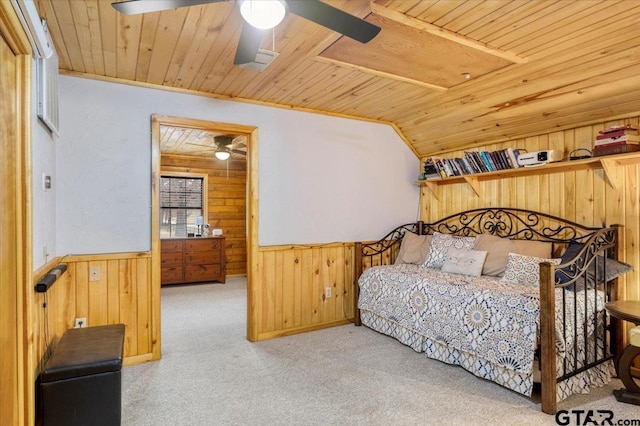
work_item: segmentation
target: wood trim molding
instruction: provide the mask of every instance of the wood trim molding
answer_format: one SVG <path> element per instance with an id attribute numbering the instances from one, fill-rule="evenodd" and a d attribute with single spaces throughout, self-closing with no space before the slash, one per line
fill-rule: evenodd
<path id="1" fill-rule="evenodd" d="M 8 349 L 15 352 L 15 365 L 8 364 L 4 373 L 13 375 L 16 385 L 16 389 L 8 403 L 14 411 L 6 414 L 8 422 L 15 421 L 26 426 L 35 422 L 35 373 L 38 363 L 38 353 L 31 337 L 35 328 L 34 314 L 35 310 L 35 298 L 33 288 L 30 284 L 33 277 L 32 264 L 33 260 L 32 247 L 31 157 L 31 83 L 32 67 L 31 48 L 28 39 L 10 2 L 3 0 L 0 4 L 0 36 L 14 55 L 15 78 L 11 84 L 15 86 L 15 110 L 1 112 L 10 124 L 9 129 L 15 140 L 13 150 L 15 157 L 2 158 L 2 166 L 14 173 L 15 181 L 6 188 L 6 195 L 16 201 L 16 211 L 10 221 L 16 228 L 15 254 L 16 264 L 15 281 L 4 285 L 15 285 L 15 298 L 9 301 L 14 312 L 15 329 L 2 331 L 3 335 L 9 330 L 16 337 L 15 346 Z"/>
<path id="2" fill-rule="evenodd" d="M 331 112 L 309 108 L 297 107 L 269 102 L 241 98 L 202 92 L 182 88 L 178 88 L 147 83 L 131 81 L 110 77 L 68 71 L 60 69 L 59 74 L 88 79 L 108 82 L 146 88 L 212 98 L 217 99 L 251 104 L 288 110 L 304 112 L 334 117 L 381 124 L 391 126 L 398 135 L 418 158 L 420 157 L 415 149 L 396 123 L 382 120 Z M 188 119 L 184 119 L 190 122 L 199 123 L 212 123 L 204 120 Z M 163 124 L 173 126 L 178 126 L 175 122 L 171 121 Z M 163 116 L 157 116 L 162 118 L 173 119 L 178 119 L 177 117 Z M 201 127 L 193 127 L 201 129 Z"/>
<path id="3" fill-rule="evenodd" d="M 59 263 L 69 262 L 86 261 L 118 260 L 120 259 L 143 258 L 151 257 L 153 252 L 121 252 L 119 253 L 89 254 L 87 255 L 68 255 L 58 258 L 60 259 Z"/>
<path id="4" fill-rule="evenodd" d="M 152 325 L 154 346 L 154 359 L 160 358 L 160 277 L 159 198 L 158 184 L 161 172 L 160 161 L 160 126 L 185 127 L 245 135 L 247 139 L 247 155 L 248 217 L 247 262 L 247 339 L 251 341 L 257 341 L 258 326 L 256 306 L 258 306 L 260 293 L 259 289 L 260 285 L 253 280 L 258 276 L 256 261 L 258 257 L 258 154 L 257 127 L 204 120 L 154 114 L 152 118 L 152 174 L 153 178 L 152 191 L 152 298 L 154 320 Z M 156 340 L 157 342 L 157 358 L 155 356 Z"/>
<path id="5" fill-rule="evenodd" d="M 477 50 L 518 64 L 527 63 L 528 59 L 519 56 L 507 51 L 496 49 L 472 39 L 459 34 L 428 23 L 375 3 L 372 0 L 370 3 L 372 11 L 375 14 L 389 19 L 399 23 L 457 43 Z"/>
<path id="6" fill-rule="evenodd" d="M 272 339 L 274 338 L 287 336 L 319 330 L 337 326 L 350 324 L 353 323 L 353 318 L 347 319 L 338 320 L 330 322 L 326 322 L 321 324 L 316 324 L 283 330 L 279 330 L 272 332 L 265 332 L 259 334 L 256 340 L 261 341 Z"/>
<path id="7" fill-rule="evenodd" d="M 445 87 L 406 77 L 401 76 L 387 72 L 377 70 L 363 66 L 321 56 L 317 56 L 312 59 L 317 61 L 364 72 L 384 78 L 388 78 L 407 83 L 424 87 L 439 92 L 445 92 L 450 89 Z"/>
<path id="8" fill-rule="evenodd" d="M 258 340 L 258 315 L 257 306 L 260 301 L 261 291 L 261 283 L 257 282 L 259 277 L 258 252 L 259 248 L 258 231 L 259 224 L 258 201 L 258 129 L 254 128 L 247 136 L 247 170 L 248 204 L 247 209 L 248 213 L 247 266 L 247 328 L 246 335 L 248 340 L 254 342 Z"/>
<path id="9" fill-rule="evenodd" d="M 161 162 L 160 141 L 161 134 L 160 130 L 161 120 L 159 116 L 151 115 L 151 196 L 152 200 L 151 211 L 151 291 L 150 295 L 151 301 L 151 322 L 152 360 L 159 360 L 161 357 L 161 274 L 160 237 L 160 196 L 159 191 Z"/>
<path id="10" fill-rule="evenodd" d="M 27 36 L 21 25 L 18 17 L 10 2 L 8 1 L 2 1 L 0 4 L 0 33 L 10 47 L 16 55 L 24 54 L 25 55 L 32 55 L 32 49 Z"/>
<path id="11" fill-rule="evenodd" d="M 362 121 L 390 125 L 392 122 L 371 118 L 346 114 L 338 113 L 310 108 L 279 104 L 277 103 L 218 94 L 156 84 L 133 81 L 112 77 L 103 76 L 60 69 L 58 74 L 69 76 L 89 79 L 127 85 L 137 87 L 141 87 L 159 90 L 205 97 L 224 100 L 283 109 L 310 113 Z M 203 120 L 193 120 L 196 121 L 205 121 Z"/>

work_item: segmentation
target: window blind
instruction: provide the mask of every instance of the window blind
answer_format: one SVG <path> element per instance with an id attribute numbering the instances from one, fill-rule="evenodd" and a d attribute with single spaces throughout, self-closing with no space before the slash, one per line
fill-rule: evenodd
<path id="1" fill-rule="evenodd" d="M 160 233 L 161 238 L 180 237 L 186 237 L 196 232 L 195 217 L 202 216 L 203 208 L 203 178 L 162 176 L 160 180 Z"/>

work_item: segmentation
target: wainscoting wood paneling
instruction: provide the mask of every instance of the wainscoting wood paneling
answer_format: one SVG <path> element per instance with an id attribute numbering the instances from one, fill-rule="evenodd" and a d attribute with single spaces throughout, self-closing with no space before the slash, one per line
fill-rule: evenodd
<path id="1" fill-rule="evenodd" d="M 601 170 L 571 171 L 483 181 L 479 181 L 480 197 L 476 196 L 472 189 L 465 183 L 440 186 L 438 200 L 425 187 L 421 192 L 421 220 L 431 221 L 459 211 L 479 207 L 516 207 L 541 211 L 591 226 L 619 224 L 623 226 L 620 236 L 620 249 L 618 255 L 620 259 L 634 265 L 634 269 L 618 280 L 619 299 L 640 300 L 640 254 L 637 247 L 640 242 L 640 165 L 621 166 L 621 184 L 614 188 Z M 545 134 L 524 139 L 517 139 L 509 142 L 478 147 L 479 150 L 492 151 L 509 147 L 526 148 L 529 152 L 544 149 L 557 149 L 563 152 L 566 159 L 573 150 L 581 148 L 591 149 L 598 131 L 613 125 L 630 124 L 639 126 L 640 116 L 622 120 L 604 121 L 598 124 Z M 446 158 L 464 156 L 464 151 L 454 151 L 439 155 Z"/>
<path id="2" fill-rule="evenodd" d="M 243 275 L 247 273 L 246 215 L 247 181 L 246 161 L 230 160 L 228 171 L 225 162 L 218 160 L 212 155 L 206 157 L 202 156 L 170 155 L 162 154 L 161 159 L 161 172 L 175 172 L 204 173 L 208 175 L 208 221 L 212 228 L 222 228 L 225 238 L 226 270 L 227 275 Z"/>
<path id="3" fill-rule="evenodd" d="M 318 329 L 333 325 L 345 324 L 353 319 L 353 244 L 330 244 L 315 246 L 280 246 L 260 247 L 258 257 L 258 275 L 254 284 L 259 290 L 261 305 L 258 311 L 258 340 Z M 326 287 L 331 288 L 331 297 L 326 297 Z"/>
<path id="4" fill-rule="evenodd" d="M 124 354 L 126 363 L 150 360 L 155 344 L 151 335 L 151 255 L 147 253 L 123 253 L 113 254 L 78 256 L 71 256 L 56 260 L 36 275 L 36 280 L 59 262 L 68 264 L 68 269 L 50 288 L 46 294 L 37 294 L 36 299 L 34 339 L 38 356 L 39 370 L 48 357 L 48 351 L 52 349 L 65 331 L 74 327 L 76 318 L 87 318 L 87 326 L 94 326 L 121 323 L 125 324 L 125 335 Z M 97 281 L 90 281 L 89 274 L 90 268 L 98 268 L 100 277 Z"/>

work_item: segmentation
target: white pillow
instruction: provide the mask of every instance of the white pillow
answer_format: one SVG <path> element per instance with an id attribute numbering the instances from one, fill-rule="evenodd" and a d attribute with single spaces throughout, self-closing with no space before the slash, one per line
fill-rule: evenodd
<path id="1" fill-rule="evenodd" d="M 539 286 L 540 275 L 539 270 L 539 263 L 544 262 L 549 262 L 557 265 L 560 264 L 561 259 L 550 259 L 531 256 L 527 256 L 514 253 L 509 253 L 509 257 L 507 265 L 502 281 L 522 284 L 530 286 Z"/>
<path id="2" fill-rule="evenodd" d="M 446 257 L 445 261 L 441 269 L 443 272 L 447 272 L 472 276 L 481 276 L 486 257 L 487 257 L 487 251 L 469 250 L 449 248 Z"/>
<path id="3" fill-rule="evenodd" d="M 446 258 L 447 252 L 450 248 L 465 249 L 470 250 L 474 247 L 475 237 L 465 237 L 455 236 L 447 234 L 443 234 L 436 232 L 433 236 L 428 257 L 423 266 L 433 268 L 440 269 L 444 263 Z"/>

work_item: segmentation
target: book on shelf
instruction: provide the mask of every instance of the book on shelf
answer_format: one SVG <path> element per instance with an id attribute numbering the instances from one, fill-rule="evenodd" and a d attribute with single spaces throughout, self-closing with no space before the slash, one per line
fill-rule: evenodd
<path id="1" fill-rule="evenodd" d="M 430 158 L 425 161 L 424 168 L 424 175 L 425 179 L 432 179 L 441 178 L 440 174 L 435 165 L 434 162 L 433 158 Z"/>
<path id="2" fill-rule="evenodd" d="M 474 173 L 481 173 L 483 170 L 478 164 L 475 159 L 473 153 L 468 151 L 464 153 L 465 157 L 467 160 Z"/>
<path id="3" fill-rule="evenodd" d="M 593 151 L 593 157 L 599 156 L 619 154 L 632 152 L 636 152 L 640 151 L 640 145 L 632 144 L 614 144 L 616 145 L 596 146 Z"/>
<path id="4" fill-rule="evenodd" d="M 638 132 L 636 131 L 620 130 L 619 131 L 615 131 L 607 133 L 603 133 L 596 135 L 596 140 L 600 140 L 605 139 L 617 137 L 628 135 L 634 136 L 638 136 Z"/>
<path id="5" fill-rule="evenodd" d="M 463 157 L 453 158 L 445 158 L 434 156 L 425 161 L 424 170 L 425 179 L 433 179 L 490 172 L 495 171 L 512 169 L 521 167 L 518 163 L 517 159 L 520 154 L 528 152 L 524 149 L 510 148 L 493 151 L 465 151 Z"/>
<path id="6" fill-rule="evenodd" d="M 481 151 L 480 154 L 489 172 L 495 171 L 496 170 L 491 160 L 490 159 L 489 153 L 486 151 Z"/>
<path id="7" fill-rule="evenodd" d="M 609 128 L 602 130 L 598 131 L 600 135 L 604 135 L 619 132 L 623 132 L 627 134 L 633 134 L 637 135 L 639 134 L 638 129 L 637 127 L 630 125 L 618 125 L 614 126 L 610 126 Z"/>
<path id="8" fill-rule="evenodd" d="M 511 148 L 507 148 L 507 154 L 510 160 L 510 163 L 512 168 L 516 168 L 521 167 L 518 162 L 517 159 L 520 154 L 525 152 L 527 151 L 523 149 Z"/>
<path id="9" fill-rule="evenodd" d="M 614 144 L 640 144 L 640 135 L 631 135 L 623 134 L 618 136 L 613 136 L 606 138 L 600 139 L 596 139 L 594 145 L 595 147 L 600 146 L 604 146 Z"/>

